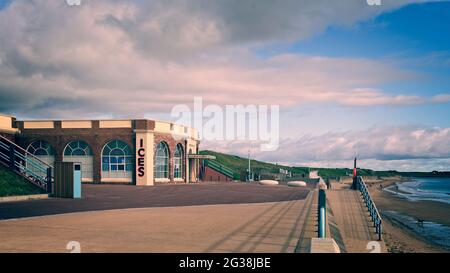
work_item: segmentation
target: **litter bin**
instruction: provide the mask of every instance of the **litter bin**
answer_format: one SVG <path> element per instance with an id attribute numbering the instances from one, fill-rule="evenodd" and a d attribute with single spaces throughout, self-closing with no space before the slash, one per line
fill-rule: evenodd
<path id="1" fill-rule="evenodd" d="M 81 163 L 73 162 L 55 162 L 54 171 L 55 169 L 54 180 L 54 196 L 62 198 L 81 198 L 81 180 L 82 174 L 81 167 Z"/>
<path id="2" fill-rule="evenodd" d="M 73 198 L 81 198 L 81 163 L 74 163 L 74 173 L 73 186 L 74 184 Z"/>

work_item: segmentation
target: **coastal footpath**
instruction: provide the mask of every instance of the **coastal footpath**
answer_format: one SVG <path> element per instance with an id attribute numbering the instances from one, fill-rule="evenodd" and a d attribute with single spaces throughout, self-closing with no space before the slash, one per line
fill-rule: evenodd
<path id="1" fill-rule="evenodd" d="M 412 202 L 399 196 L 383 190 L 389 187 L 394 186 L 398 183 L 402 183 L 412 181 L 407 178 L 398 176 L 381 178 L 371 177 L 365 177 L 365 181 L 374 200 L 383 218 L 383 236 L 388 252 L 393 253 L 446 253 L 450 251 L 444 247 L 434 242 L 425 237 L 424 234 L 427 230 L 427 225 L 423 228 L 418 229 L 404 224 L 404 219 L 401 217 L 407 217 L 447 226 L 450 226 L 450 219 L 449 217 L 450 205 L 445 203 L 430 201 L 416 201 Z M 351 185 L 351 179 L 343 180 L 339 183 L 336 182 L 332 185 Z"/>

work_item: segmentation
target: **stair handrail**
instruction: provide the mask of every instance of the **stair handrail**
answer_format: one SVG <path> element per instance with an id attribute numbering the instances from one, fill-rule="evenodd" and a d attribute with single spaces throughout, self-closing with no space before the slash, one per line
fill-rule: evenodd
<path id="1" fill-rule="evenodd" d="M 29 152 L 24 149 L 15 143 L 5 137 L 1 135 L 0 134 L 0 139 L 7 141 L 7 142 L 20 150 L 25 153 L 26 156 L 29 156 L 38 161 L 44 165 L 48 167 L 46 168 L 52 168 L 52 166 L 45 162 Z"/>
<path id="2" fill-rule="evenodd" d="M 229 168 L 219 163 L 212 161 L 210 161 L 208 160 L 207 166 L 209 166 L 217 170 L 217 171 L 221 171 L 223 173 L 227 175 L 229 175 L 233 176 L 234 174 L 234 172 Z"/>
<path id="3" fill-rule="evenodd" d="M 382 239 L 382 219 L 380 214 L 371 196 L 366 184 L 365 183 L 362 177 L 358 176 L 357 179 L 357 183 L 359 191 L 362 193 L 365 203 L 368 209 L 375 228 L 378 236 L 378 240 L 381 241 Z"/>
<path id="4" fill-rule="evenodd" d="M 14 171 L 25 177 L 32 183 L 44 189 L 49 193 L 52 193 L 53 187 L 52 188 L 53 181 L 53 177 L 52 173 L 53 167 L 47 163 L 37 157 L 24 149 L 5 137 L 0 135 L 0 148 L 10 152 L 9 156 L 1 152 L 0 151 L 0 156 L 7 161 L 9 161 L 9 167 Z M 40 172 L 43 174 L 37 173 L 33 170 L 26 167 L 26 164 L 30 164 Z M 7 163 L 2 162 L 3 165 Z M 16 160 L 17 157 L 20 160 Z"/>

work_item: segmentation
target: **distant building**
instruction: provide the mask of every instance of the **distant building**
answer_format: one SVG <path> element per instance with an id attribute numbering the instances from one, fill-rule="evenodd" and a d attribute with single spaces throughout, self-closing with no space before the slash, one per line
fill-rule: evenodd
<path id="1" fill-rule="evenodd" d="M 159 183 L 185 183 L 196 181 L 199 167 L 198 162 L 202 158 L 198 155 L 199 145 L 198 133 L 195 129 L 167 122 L 143 119 L 97 120 L 19 120 L 11 116 L 0 115 L 0 135 L 4 136 L 41 160 L 51 165 L 56 161 L 82 162 L 82 182 L 107 183 L 125 183 L 139 185 L 153 185 Z"/>

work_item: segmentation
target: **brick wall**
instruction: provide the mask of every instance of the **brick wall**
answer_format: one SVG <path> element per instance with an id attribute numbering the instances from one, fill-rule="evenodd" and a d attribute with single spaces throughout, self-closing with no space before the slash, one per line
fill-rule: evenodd
<path id="1" fill-rule="evenodd" d="M 43 140 L 48 142 L 53 147 L 56 161 L 62 160 L 64 149 L 71 141 L 81 140 L 86 142 L 91 147 L 93 154 L 93 179 L 94 183 L 100 183 L 101 179 L 101 152 L 106 143 L 112 140 L 120 140 L 126 142 L 131 148 L 134 155 L 134 143 L 133 139 L 134 135 L 132 128 L 99 128 L 99 121 L 92 121 L 92 128 L 80 129 L 71 129 L 67 128 L 61 129 L 61 121 L 55 121 L 55 129 L 23 129 L 23 122 L 19 122 L 19 128 L 22 133 L 16 136 L 16 143 L 26 149 L 33 142 L 39 140 Z M 136 179 L 133 174 L 133 182 Z"/>
<path id="2" fill-rule="evenodd" d="M 103 148 L 110 140 L 120 140 L 126 143 L 131 147 L 133 156 L 136 153 L 135 148 L 135 136 L 134 129 L 147 130 L 154 130 L 155 126 L 155 122 L 150 120 L 133 120 L 132 125 L 133 128 L 100 128 L 100 122 L 94 120 L 92 123 L 92 128 L 61 128 L 61 121 L 54 121 L 54 128 L 50 129 L 24 129 L 24 121 L 17 121 L 16 123 L 21 132 L 15 139 L 16 143 L 25 149 L 33 142 L 39 140 L 47 141 L 53 147 L 56 161 L 62 160 L 65 147 L 72 141 L 80 140 L 84 141 L 91 147 L 93 154 L 93 179 L 94 183 L 101 183 L 101 174 L 102 164 L 101 157 Z M 182 144 L 184 156 L 183 163 L 183 171 L 182 176 L 186 183 L 186 167 L 187 149 L 185 140 L 175 140 L 170 134 L 154 133 L 154 145 L 153 150 L 155 155 L 156 147 L 162 140 L 167 143 L 169 150 L 169 178 L 170 182 L 174 182 L 174 155 L 177 144 Z M 136 181 L 136 175 L 133 170 L 133 181 Z M 135 157 L 132 156 L 133 164 L 135 167 Z"/>
<path id="3" fill-rule="evenodd" d="M 215 181 L 224 182 L 233 181 L 233 179 L 209 167 L 206 167 L 205 169 L 204 180 L 202 181 Z"/>

